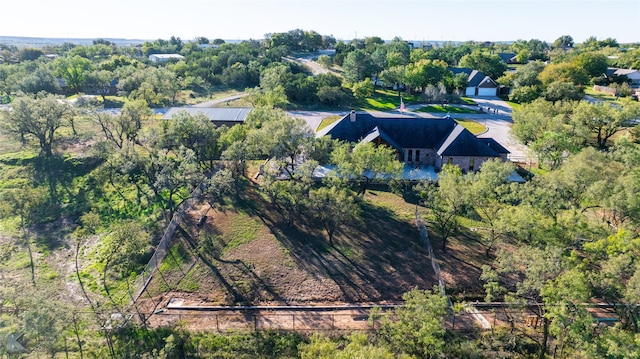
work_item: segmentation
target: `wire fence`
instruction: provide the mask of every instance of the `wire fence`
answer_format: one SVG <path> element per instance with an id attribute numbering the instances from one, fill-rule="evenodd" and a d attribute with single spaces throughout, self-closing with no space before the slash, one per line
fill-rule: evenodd
<path id="1" fill-rule="evenodd" d="M 439 287 L 443 296 L 446 296 L 446 290 L 443 278 L 442 280 L 440 267 L 434 254 L 432 247 L 430 243 L 427 229 L 422 219 L 422 215 L 420 211 L 418 206 L 416 206 L 416 220 L 423 243 L 423 244 L 427 250 L 431 263 L 432 267 L 437 278 Z M 451 307 L 451 303 L 449 299 L 449 304 Z"/>
<path id="2" fill-rule="evenodd" d="M 159 266 L 167 254 L 170 245 L 174 236 L 175 232 L 179 227 L 183 220 L 185 215 L 201 197 L 206 188 L 203 181 L 194 189 L 188 198 L 181 203 L 172 218 L 149 261 L 134 283 L 131 286 L 130 292 L 132 303 L 135 303 L 146 289 L 153 277 L 159 269 Z"/>

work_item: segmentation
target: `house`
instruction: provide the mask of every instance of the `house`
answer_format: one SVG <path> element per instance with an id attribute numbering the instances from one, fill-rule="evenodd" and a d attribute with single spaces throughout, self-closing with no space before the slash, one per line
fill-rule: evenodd
<path id="1" fill-rule="evenodd" d="M 499 53 L 496 53 L 505 64 L 514 64 L 518 63 L 517 58 L 517 54 L 513 53 L 508 53 L 503 52 Z"/>
<path id="2" fill-rule="evenodd" d="M 184 59 L 184 56 L 177 54 L 151 54 L 153 55 L 149 55 L 149 60 L 154 63 L 158 64 L 161 63 L 165 63 L 174 60 L 174 61 L 178 61 Z"/>
<path id="3" fill-rule="evenodd" d="M 410 166 L 417 167 L 434 167 L 436 171 L 441 169 L 445 163 L 458 165 L 464 172 L 476 172 L 484 162 L 491 158 L 500 158 L 506 162 L 509 151 L 492 139 L 488 138 L 478 138 L 450 117 L 438 118 L 404 117 L 377 117 L 367 113 L 352 113 L 317 132 L 316 137 L 329 136 L 335 139 L 356 143 L 371 142 L 377 145 L 386 145 L 395 149 L 397 159 Z"/>
<path id="4" fill-rule="evenodd" d="M 497 96 L 498 90 L 498 86 L 496 82 L 488 76 L 479 71 L 468 68 L 447 68 L 455 75 L 461 73 L 465 73 L 468 77 L 468 84 L 465 92 L 465 96 Z"/>
<path id="5" fill-rule="evenodd" d="M 605 74 L 609 80 L 615 82 L 617 78 L 624 77 L 628 82 L 630 86 L 636 88 L 640 87 L 640 71 L 633 69 L 624 69 L 608 67 Z"/>
<path id="6" fill-rule="evenodd" d="M 186 112 L 193 116 L 200 115 L 206 116 L 213 123 L 217 126 L 224 126 L 231 127 L 237 124 L 243 124 L 247 116 L 250 112 L 252 108 L 209 108 L 187 107 L 172 107 L 162 117 L 163 120 L 170 120 L 177 114 L 181 112 Z"/>

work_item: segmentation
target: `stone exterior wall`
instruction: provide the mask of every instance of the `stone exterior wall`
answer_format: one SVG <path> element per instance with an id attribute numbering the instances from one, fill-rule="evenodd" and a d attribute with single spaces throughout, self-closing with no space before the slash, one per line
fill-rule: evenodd
<path id="1" fill-rule="evenodd" d="M 435 166 L 437 155 L 434 149 L 422 148 L 404 148 L 404 162 L 409 165 L 422 166 Z M 419 160 L 416 161 L 416 151 L 419 151 L 420 155 Z M 411 161 L 409 161 L 409 150 L 413 151 L 412 152 Z"/>

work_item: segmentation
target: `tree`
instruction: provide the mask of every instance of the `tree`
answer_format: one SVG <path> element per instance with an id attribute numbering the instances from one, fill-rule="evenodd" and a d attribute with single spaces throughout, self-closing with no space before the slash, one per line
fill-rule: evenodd
<path id="1" fill-rule="evenodd" d="M 423 200 L 425 207 L 429 209 L 433 223 L 437 230 L 440 234 L 442 242 L 442 250 L 446 252 L 446 245 L 448 237 L 453 233 L 457 227 L 457 217 L 462 215 L 469 202 L 468 189 L 468 178 L 463 177 L 461 169 L 455 165 L 445 164 L 439 174 L 439 179 L 437 184 L 425 183 L 420 183 L 416 188 L 420 196 Z"/>
<path id="2" fill-rule="evenodd" d="M 393 66 L 382 71 L 380 75 L 381 80 L 388 86 L 394 86 L 398 89 L 398 94 L 400 94 L 401 88 L 400 84 L 402 83 L 405 76 L 405 70 L 404 66 Z"/>
<path id="3" fill-rule="evenodd" d="M 364 79 L 363 81 L 354 83 L 352 87 L 353 94 L 356 99 L 362 100 L 371 96 L 375 90 L 373 83 L 370 79 Z"/>
<path id="4" fill-rule="evenodd" d="M 225 127 L 217 127 L 203 114 L 192 115 L 185 111 L 176 114 L 170 121 L 165 122 L 164 139 L 163 146 L 171 150 L 178 149 L 182 147 L 189 149 L 194 152 L 195 157 L 201 169 L 206 170 L 210 170 L 214 168 L 214 161 L 220 158 L 223 149 L 220 140 L 221 135 L 228 129 Z"/>
<path id="5" fill-rule="evenodd" d="M 396 353 L 406 353 L 416 358 L 441 358 L 446 345 L 445 336 L 445 322 L 447 315 L 447 297 L 443 295 L 436 286 L 432 290 L 425 290 L 413 289 L 403 295 L 404 304 L 383 315 L 380 322 L 381 326 L 379 332 L 380 339 L 390 347 Z M 398 319 L 393 320 L 392 315 Z"/>
<path id="6" fill-rule="evenodd" d="M 584 92 L 581 87 L 579 87 L 570 82 L 555 81 L 549 84 L 546 89 L 545 94 L 545 99 L 555 104 L 556 101 L 562 101 L 567 100 L 574 101 L 578 101 L 582 99 L 584 95 Z"/>
<path id="7" fill-rule="evenodd" d="M 427 85 L 436 85 L 444 80 L 446 77 L 451 76 L 451 72 L 447 70 L 446 63 L 440 60 L 430 60 L 424 59 L 414 63 L 408 64 L 405 70 L 405 82 L 413 88 L 420 88 L 424 92 L 426 91 Z"/>
<path id="8" fill-rule="evenodd" d="M 552 47 L 554 48 L 558 48 L 563 49 L 572 48 L 574 44 L 574 42 L 573 38 L 569 35 L 562 35 L 554 41 Z"/>
<path id="9" fill-rule="evenodd" d="M 274 158 L 278 165 L 279 169 L 292 178 L 296 170 L 298 161 L 302 159 L 305 146 L 312 141 L 313 135 L 303 119 L 295 119 L 288 116 L 281 110 L 268 110 L 267 116 L 275 118 L 268 120 L 262 124 L 261 128 L 248 132 L 246 143 L 250 146 L 249 152 L 258 154 L 263 158 Z"/>
<path id="10" fill-rule="evenodd" d="M 321 66 L 325 68 L 330 68 L 332 65 L 332 58 L 327 55 L 320 55 L 317 60 L 316 62 Z"/>
<path id="11" fill-rule="evenodd" d="M 337 165 L 336 174 L 340 180 L 347 181 L 352 180 L 360 183 L 360 188 L 357 195 L 364 195 L 369 184 L 376 179 L 383 179 L 388 180 L 400 174 L 404 165 L 396 159 L 396 154 L 395 149 L 383 145 L 375 147 L 373 143 L 361 143 L 352 148 L 350 143 L 344 143 L 337 145 L 334 149 L 331 156 L 331 161 Z"/>
<path id="12" fill-rule="evenodd" d="M 475 51 L 470 54 L 463 56 L 460 60 L 458 66 L 470 68 L 474 70 L 477 70 L 494 79 L 501 77 L 507 69 L 507 65 L 503 62 L 497 54 L 489 54 L 479 51 Z"/>
<path id="13" fill-rule="evenodd" d="M 581 68 L 592 78 L 599 77 L 603 75 L 606 71 L 608 66 L 607 57 L 603 54 L 591 52 L 586 52 L 578 55 L 573 61 L 577 66 Z"/>
<path id="14" fill-rule="evenodd" d="M 640 114 L 640 105 L 629 102 L 622 106 L 612 106 L 607 103 L 601 103 L 591 104 L 584 102 L 578 105 L 572 117 L 572 121 L 587 128 L 590 132 L 596 134 L 596 144 L 601 149 L 606 148 L 608 140 L 615 134 L 630 123 L 631 120 L 637 118 Z"/>
<path id="15" fill-rule="evenodd" d="M 31 271 L 31 280 L 34 287 L 36 285 L 35 278 L 35 267 L 28 226 L 32 225 L 37 219 L 36 215 L 37 211 L 42 205 L 47 196 L 41 188 L 34 187 L 30 184 L 24 184 L 23 186 L 3 191 L 1 198 L 3 204 L 0 208 L 3 217 L 18 215 L 20 222 L 20 229 L 22 233 L 22 241 L 28 250 L 29 258 L 29 263 Z"/>
<path id="16" fill-rule="evenodd" d="M 511 193 L 511 189 L 507 181 L 516 169 L 512 162 L 504 162 L 499 159 L 494 159 L 483 162 L 479 172 L 475 174 L 470 174 L 470 187 L 468 193 L 470 197 L 469 202 L 479 216 L 484 228 L 481 229 L 481 239 L 482 243 L 485 247 L 485 254 L 488 258 L 490 252 L 494 247 L 498 239 L 501 234 L 499 222 L 502 212 L 511 209 L 505 205 L 509 196 Z"/>
<path id="17" fill-rule="evenodd" d="M 91 110 L 91 116 L 95 123 L 99 125 L 104 135 L 106 140 L 112 143 L 121 149 L 128 142 L 132 142 L 136 140 L 138 132 L 136 124 L 131 117 L 122 112 L 119 114 L 113 114 L 109 112 L 98 109 Z"/>
<path id="18" fill-rule="evenodd" d="M 73 93 L 77 93 L 83 90 L 83 89 L 86 84 L 86 75 L 90 73 L 93 69 L 93 65 L 91 61 L 85 58 L 76 55 L 72 57 L 61 57 L 55 60 L 54 65 L 57 75 L 64 79 L 66 83 L 72 91 Z"/>
<path id="19" fill-rule="evenodd" d="M 52 150 L 55 139 L 55 133 L 63 124 L 64 119 L 72 115 L 72 108 L 64 101 L 52 95 L 48 95 L 41 93 L 34 99 L 30 97 L 16 97 L 12 103 L 12 111 L 4 112 L 5 121 L 4 126 L 6 130 L 24 142 L 28 136 L 33 137 L 38 141 L 42 154 L 47 158 L 52 156 Z"/>
<path id="20" fill-rule="evenodd" d="M 317 220 L 321 223 L 327 234 L 329 241 L 332 246 L 335 233 L 337 230 L 357 217 L 359 210 L 357 199 L 346 189 L 335 186 L 323 187 L 310 191 L 310 205 Z"/>
<path id="21" fill-rule="evenodd" d="M 545 67 L 544 63 L 540 61 L 532 61 L 519 68 L 516 72 L 514 76 L 513 81 L 515 87 L 532 86 L 536 86 L 541 85 L 541 81 L 538 78 L 539 75 Z"/>
<path id="22" fill-rule="evenodd" d="M 554 81 L 570 82 L 576 85 L 586 85 L 589 80 L 589 76 L 585 70 L 572 63 L 564 62 L 556 64 L 554 63 L 548 65 L 542 70 L 538 76 L 543 85 L 548 85 Z"/>
<path id="23" fill-rule="evenodd" d="M 106 70 L 95 70 L 85 75 L 85 79 L 86 85 L 92 92 L 101 96 L 104 104 L 106 101 L 106 95 L 110 92 L 111 85 L 115 78 L 115 76 L 113 72 Z"/>
<path id="24" fill-rule="evenodd" d="M 355 83 L 363 80 L 366 78 L 371 76 L 371 66 L 372 66 L 370 57 L 362 50 L 358 49 L 349 53 L 346 57 L 342 65 L 344 76 L 347 81 L 351 83 Z"/>
<path id="25" fill-rule="evenodd" d="M 153 151 L 150 160 L 152 168 L 156 173 L 154 178 L 155 182 L 152 185 L 161 195 L 160 199 L 164 202 L 165 208 L 169 210 L 169 218 L 171 218 L 177 208 L 175 197 L 179 195 L 182 200 L 186 199 L 201 178 L 197 165 L 196 156 L 192 150 L 181 147 L 176 151 L 172 153 L 162 150 Z"/>
<path id="26" fill-rule="evenodd" d="M 528 145 L 532 143 L 544 135 L 545 132 L 556 132 L 560 133 L 564 131 L 564 123 L 568 121 L 568 117 L 572 110 L 572 104 L 564 103 L 553 104 L 543 99 L 538 99 L 529 104 L 522 105 L 518 110 L 514 111 L 513 116 L 514 124 L 512 128 L 513 133 L 519 140 Z"/>
<path id="27" fill-rule="evenodd" d="M 540 300 L 546 300 L 546 304 L 550 304 L 552 299 L 551 288 L 558 288 L 556 281 L 567 269 L 567 264 L 563 257 L 561 248 L 555 247 L 540 248 L 528 246 L 522 246 L 512 251 L 498 251 L 497 258 L 494 264 L 495 270 L 485 264 L 481 278 L 485 283 L 485 288 L 487 293 L 486 300 L 493 301 L 504 295 L 504 301 L 526 305 L 533 310 L 542 326 L 542 338 L 535 340 L 538 344 L 538 358 L 543 359 L 548 351 L 548 345 L 551 323 L 555 320 L 555 316 L 548 312 L 552 305 L 541 305 Z M 554 302 L 553 305 L 563 304 Z"/>

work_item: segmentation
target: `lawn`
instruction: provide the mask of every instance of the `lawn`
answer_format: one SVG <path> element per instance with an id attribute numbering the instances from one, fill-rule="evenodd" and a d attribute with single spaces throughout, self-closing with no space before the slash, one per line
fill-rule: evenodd
<path id="1" fill-rule="evenodd" d="M 359 108 L 364 110 L 385 111 L 393 110 L 399 108 L 400 104 L 400 97 L 397 91 L 377 88 L 373 95 L 363 101 L 358 103 Z M 403 93 L 402 97 L 405 104 L 419 101 L 419 96 L 411 94 Z"/>
<path id="2" fill-rule="evenodd" d="M 585 94 L 601 101 L 608 102 L 614 102 L 617 100 L 615 96 L 605 92 L 596 91 L 591 88 L 585 88 Z"/>
<path id="3" fill-rule="evenodd" d="M 315 130 L 318 131 L 319 131 L 324 128 L 333 123 L 343 117 L 341 116 L 337 115 L 335 116 L 330 116 L 323 119 L 322 120 L 317 129 Z"/>
<path id="4" fill-rule="evenodd" d="M 454 106 L 444 105 L 446 106 L 438 105 L 428 105 L 417 110 L 416 112 L 439 113 L 458 113 L 473 114 L 477 113 L 477 110 Z"/>
<path id="5" fill-rule="evenodd" d="M 460 119 L 456 119 L 456 122 L 463 126 L 473 134 L 476 135 L 483 133 L 487 130 L 486 126 L 478 122 L 471 120 Z"/>

